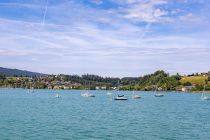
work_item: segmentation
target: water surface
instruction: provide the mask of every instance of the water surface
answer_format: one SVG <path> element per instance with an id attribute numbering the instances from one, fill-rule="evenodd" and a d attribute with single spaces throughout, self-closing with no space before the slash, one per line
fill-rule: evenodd
<path id="1" fill-rule="evenodd" d="M 45 139 L 56 140 L 61 139 L 65 140 L 70 139 L 74 140 L 77 139 L 94 140 L 92 139 L 107 140 L 109 139 L 118 140 L 116 139 L 125 140 L 131 139 L 136 140 L 198 140 L 210 140 L 210 101 L 201 101 L 199 94 L 167 92 L 163 98 L 154 97 L 153 92 L 135 92 L 143 98 L 141 99 L 131 99 L 132 92 L 126 91 L 121 91 L 119 92 L 129 98 L 127 101 L 116 101 L 112 100 L 113 96 L 117 94 L 113 90 L 111 96 L 106 94 L 109 91 L 89 91 L 97 96 L 94 98 L 89 98 L 81 97 L 80 94 L 85 91 L 75 90 L 35 90 L 34 93 L 28 94 L 26 89 L 0 89 L 0 139 L 23 140 L 41 140 Z M 63 98 L 55 98 L 56 93 L 60 93 Z"/>

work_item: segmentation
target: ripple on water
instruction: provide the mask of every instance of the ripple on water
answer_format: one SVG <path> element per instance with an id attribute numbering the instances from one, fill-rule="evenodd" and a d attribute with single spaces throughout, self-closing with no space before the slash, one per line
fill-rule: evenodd
<path id="1" fill-rule="evenodd" d="M 210 115 L 210 102 L 204 102 L 200 100 L 200 95 L 192 94 L 168 93 L 167 92 L 163 98 L 155 98 L 151 92 L 135 92 L 143 98 L 139 100 L 133 100 L 130 98 L 133 92 L 122 92 L 130 99 L 122 102 L 120 101 L 109 100 L 115 95 L 114 90 L 111 97 L 106 94 L 106 91 L 90 91 L 96 94 L 96 98 L 84 98 L 80 96 L 81 91 L 59 91 L 62 97 L 59 99 L 53 98 L 58 91 L 48 90 L 38 90 L 33 94 L 26 94 L 26 91 L 21 89 L 1 89 L 0 100 L 0 108 L 1 112 L 0 117 L 0 133 L 1 139 L 21 139 L 25 140 L 48 139 L 54 140 L 61 139 L 130 139 L 137 140 L 142 139 L 149 140 L 153 139 L 158 140 L 178 140 L 182 139 L 189 140 L 198 140 L 196 139 L 206 140 L 210 140 L 210 125 L 209 121 Z"/>

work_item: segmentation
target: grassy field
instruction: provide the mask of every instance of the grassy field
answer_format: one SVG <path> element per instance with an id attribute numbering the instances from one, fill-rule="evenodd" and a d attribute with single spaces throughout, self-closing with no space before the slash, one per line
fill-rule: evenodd
<path id="1" fill-rule="evenodd" d="M 191 77 L 184 76 L 186 77 L 182 77 L 182 79 L 180 81 L 181 83 L 190 82 L 193 84 L 196 84 L 203 85 L 205 80 L 207 80 L 208 76 L 189 76 Z M 210 85 L 210 82 L 208 82 L 208 85 Z"/>

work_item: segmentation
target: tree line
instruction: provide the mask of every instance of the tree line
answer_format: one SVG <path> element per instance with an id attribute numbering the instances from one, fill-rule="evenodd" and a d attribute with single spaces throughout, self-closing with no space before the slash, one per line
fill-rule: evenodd
<path id="1" fill-rule="evenodd" d="M 153 73 L 138 77 L 124 77 L 122 78 L 104 77 L 92 74 L 85 74 L 80 76 L 78 75 L 66 75 L 62 74 L 58 75 L 50 75 L 40 76 L 26 77 L 28 76 L 23 77 L 19 77 L 19 80 L 15 79 L 8 79 L 5 75 L 1 74 L 0 75 L 0 87 L 5 87 L 9 85 L 13 87 L 29 88 L 33 85 L 34 88 L 48 88 L 49 85 L 60 85 L 74 85 L 76 84 L 75 88 L 80 89 L 94 89 L 97 87 L 106 87 L 106 89 L 112 89 L 118 87 L 122 90 L 155 90 L 155 88 L 166 91 L 176 90 L 177 87 L 184 86 L 192 86 L 192 83 L 188 82 L 184 83 L 181 83 L 180 80 L 183 77 L 177 73 L 178 74 L 172 75 L 171 75 L 162 70 L 159 70 Z M 200 90 L 204 87 L 201 85 L 195 85 L 196 89 Z M 210 77 L 208 77 L 207 82 L 210 81 Z M 210 88 L 207 83 L 207 89 Z"/>

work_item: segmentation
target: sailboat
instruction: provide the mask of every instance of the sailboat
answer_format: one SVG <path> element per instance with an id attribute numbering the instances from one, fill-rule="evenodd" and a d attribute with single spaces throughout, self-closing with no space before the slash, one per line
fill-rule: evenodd
<path id="1" fill-rule="evenodd" d="M 107 95 L 112 95 L 112 93 L 111 92 L 107 92 Z"/>
<path id="2" fill-rule="evenodd" d="M 163 97 L 164 95 L 165 94 L 158 93 L 157 90 L 157 85 L 155 91 L 154 96 L 157 97 Z"/>
<path id="3" fill-rule="evenodd" d="M 34 93 L 34 88 L 32 86 L 30 89 L 28 89 L 27 93 L 31 94 L 29 93 Z"/>
<path id="4" fill-rule="evenodd" d="M 205 85 L 204 83 L 204 88 L 201 96 L 201 100 L 210 100 L 210 98 L 209 97 L 205 95 Z"/>
<path id="5" fill-rule="evenodd" d="M 113 100 L 127 100 L 126 96 L 125 98 L 124 95 L 120 95 L 118 94 L 118 96 L 113 98 L 115 99 Z M 119 80 L 118 82 L 118 86 L 117 93 L 120 93 L 119 92 Z"/>
<path id="6" fill-rule="evenodd" d="M 86 97 L 95 97 L 95 95 L 88 92 L 84 93 L 82 93 L 81 96 Z"/>
<path id="7" fill-rule="evenodd" d="M 81 94 L 82 97 L 95 97 L 95 95 L 90 93 L 88 91 L 86 92 Z M 89 83 L 89 90 L 90 88 L 90 81 Z"/>
<path id="8" fill-rule="evenodd" d="M 135 99 L 140 99 L 141 97 L 142 96 L 136 95 L 134 94 L 134 90 L 133 89 L 132 98 Z"/>
<path id="9" fill-rule="evenodd" d="M 57 93 L 55 97 L 56 98 L 62 98 L 60 97 L 62 96 Z"/>
<path id="10" fill-rule="evenodd" d="M 125 98 L 124 95 L 118 95 L 118 96 L 113 99 L 116 100 L 127 100 L 126 96 Z"/>

